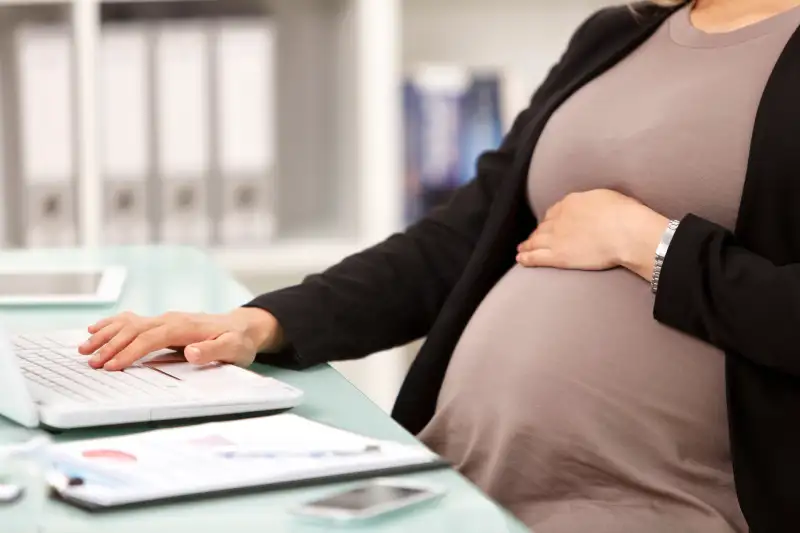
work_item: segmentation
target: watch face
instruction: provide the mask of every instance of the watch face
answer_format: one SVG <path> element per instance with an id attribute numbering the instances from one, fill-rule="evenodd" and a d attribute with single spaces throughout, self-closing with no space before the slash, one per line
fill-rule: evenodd
<path id="1" fill-rule="evenodd" d="M 656 256 L 658 259 L 662 259 L 666 256 L 667 250 L 671 242 L 677 228 L 679 222 L 675 220 L 671 220 L 667 226 L 662 234 L 660 242 L 656 250 Z"/>

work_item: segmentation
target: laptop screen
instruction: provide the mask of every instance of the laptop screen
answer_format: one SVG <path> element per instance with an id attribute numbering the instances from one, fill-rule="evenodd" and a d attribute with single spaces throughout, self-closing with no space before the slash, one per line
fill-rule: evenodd
<path id="1" fill-rule="evenodd" d="M 52 273 L 0 273 L 0 296 L 33 296 L 62 295 L 92 295 L 96 293 L 102 277 L 102 272 L 77 272 L 73 273 L 65 272 L 56 272 Z"/>

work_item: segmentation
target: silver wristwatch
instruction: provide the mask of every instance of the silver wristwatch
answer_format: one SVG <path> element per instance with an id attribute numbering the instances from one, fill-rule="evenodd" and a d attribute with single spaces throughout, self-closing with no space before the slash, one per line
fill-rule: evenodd
<path id="1" fill-rule="evenodd" d="M 657 292 L 662 266 L 670 244 L 680 222 L 679 220 L 670 220 L 662 236 L 655 253 L 655 262 L 652 279 L 651 280 L 651 289 L 654 294 Z"/>

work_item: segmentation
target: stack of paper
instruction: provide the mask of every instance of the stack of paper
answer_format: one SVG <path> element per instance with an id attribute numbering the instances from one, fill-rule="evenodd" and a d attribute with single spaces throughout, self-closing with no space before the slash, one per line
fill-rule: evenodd
<path id="1" fill-rule="evenodd" d="M 249 488 L 276 488 L 441 467 L 446 465 L 440 458 L 422 446 L 411 446 L 370 439 L 289 414 L 155 431 L 133 435 L 57 444 L 44 453 L 55 474 L 53 483 L 63 499 L 83 507 L 99 509 Z"/>

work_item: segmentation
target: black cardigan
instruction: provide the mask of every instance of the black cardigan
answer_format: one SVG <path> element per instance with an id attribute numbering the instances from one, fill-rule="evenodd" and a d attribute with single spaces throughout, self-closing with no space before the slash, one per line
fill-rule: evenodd
<path id="1" fill-rule="evenodd" d="M 431 418 L 452 351 L 471 316 L 489 290 L 515 262 L 515 248 L 537 224 L 524 195 L 529 159 L 549 117 L 571 94 L 640 46 L 674 10 L 645 5 L 604 9 L 588 19 L 573 36 L 567 50 L 533 97 L 529 108 L 520 114 L 500 148 L 479 157 L 476 179 L 459 190 L 451 202 L 412 227 L 296 286 L 261 296 L 249 304 L 271 311 L 283 326 L 293 349 L 264 361 L 302 368 L 331 360 L 356 358 L 428 335 L 427 340 L 413 364 L 392 414 L 410 432 L 418 433 Z M 753 533 L 800 531 L 800 252 L 800 30 L 783 51 L 766 86 L 755 122 L 749 162 L 735 233 L 689 213 L 682 221 L 667 254 L 654 307 L 654 319 L 717 346 L 726 352 L 726 380 L 731 444 L 736 484 L 741 506 Z"/>

